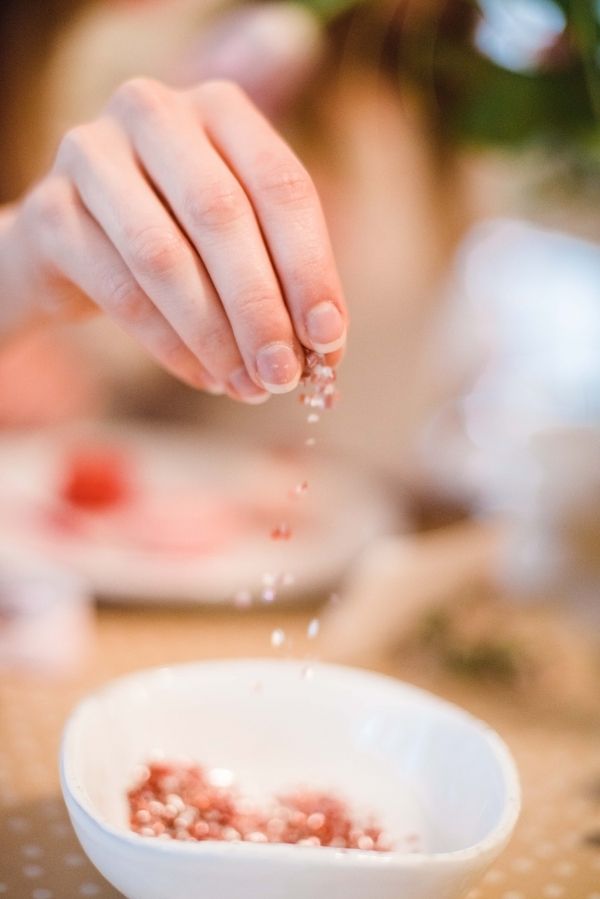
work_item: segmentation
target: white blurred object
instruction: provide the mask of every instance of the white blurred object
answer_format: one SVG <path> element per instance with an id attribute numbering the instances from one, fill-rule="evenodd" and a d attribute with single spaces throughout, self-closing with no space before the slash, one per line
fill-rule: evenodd
<path id="1" fill-rule="evenodd" d="M 89 652 L 92 630 L 92 610 L 90 597 L 82 581 L 74 575 L 53 567 L 47 567 L 30 561 L 10 559 L 4 552 L 0 562 L 0 669 L 26 669 L 40 674 L 66 675 L 75 672 L 83 663 Z"/>
<path id="2" fill-rule="evenodd" d="M 480 0 L 483 15 L 476 32 L 475 41 L 481 52 L 502 67 L 518 72 L 535 70 L 544 56 L 561 36 L 565 30 L 567 23 L 565 13 L 555 0 Z"/>
<path id="3" fill-rule="evenodd" d="M 304 87 L 322 59 L 325 47 L 323 32 L 318 19 L 310 10 L 296 3 L 281 2 L 277 3 L 257 3 L 227 11 L 185 52 L 177 64 L 174 74 L 175 81 L 186 87 L 209 78 L 224 78 L 237 82 L 261 109 L 269 115 L 275 115 L 285 111 Z"/>
<path id="4" fill-rule="evenodd" d="M 512 526 L 501 577 L 514 589 L 562 596 L 600 617 L 600 246 L 516 221 L 491 221 L 473 230 L 458 255 L 452 287 L 450 318 L 443 330 L 444 353 L 455 377 L 462 372 L 462 392 L 441 410 L 429 427 L 424 443 L 428 469 L 445 492 L 470 498 L 477 512 L 504 515 Z"/>
<path id="5" fill-rule="evenodd" d="M 295 576 L 276 593 L 279 605 L 333 589 L 358 553 L 374 539 L 395 529 L 401 517 L 393 497 L 379 481 L 352 461 L 301 448 L 293 454 L 267 451 L 241 443 L 231 444 L 209 439 L 194 429 L 91 424 L 45 432 L 3 437 L 0 443 L 0 545 L 9 541 L 22 552 L 47 558 L 58 566 L 77 572 L 102 599 L 133 602 L 235 604 L 248 591 L 260 603 L 266 574 Z M 132 464 L 133 499 L 112 511 L 93 516 L 71 528 L 67 507 L 67 528 L 63 527 L 61 491 L 70 454 L 77 446 L 94 446 L 122 453 Z M 291 525 L 294 539 L 271 540 L 272 529 L 282 522 Z M 300 501 L 289 493 L 305 479 L 310 487 Z"/>

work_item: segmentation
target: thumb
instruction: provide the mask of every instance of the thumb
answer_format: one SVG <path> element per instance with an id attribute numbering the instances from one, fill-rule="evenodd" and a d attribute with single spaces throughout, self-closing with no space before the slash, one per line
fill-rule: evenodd
<path id="1" fill-rule="evenodd" d="M 179 65 L 175 75 L 178 83 L 189 84 L 209 78 L 225 78 L 237 82 L 267 115 L 276 115 L 285 110 L 300 92 L 314 72 L 323 54 L 324 40 L 318 20 L 309 10 L 295 3 L 284 2 L 280 3 L 264 3 L 231 12 L 223 16 L 195 42 Z"/>

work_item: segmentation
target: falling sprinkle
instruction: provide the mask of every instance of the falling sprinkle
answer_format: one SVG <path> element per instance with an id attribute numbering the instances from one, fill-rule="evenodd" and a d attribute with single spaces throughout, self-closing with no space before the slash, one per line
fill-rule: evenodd
<path id="1" fill-rule="evenodd" d="M 314 668 L 310 665 L 305 665 L 302 670 L 302 680 L 309 680 L 313 678 L 314 672 Z"/>
<path id="2" fill-rule="evenodd" d="M 325 357 L 313 352 L 307 352 L 306 363 L 302 378 L 303 391 L 299 397 L 300 403 L 308 408 L 307 423 L 312 424 L 320 422 L 320 412 L 331 408 L 337 398 L 336 381 L 336 374 L 333 368 L 326 363 Z M 296 581 L 292 574 L 281 573 L 274 575 L 268 573 L 263 575 L 260 597 L 263 603 L 273 603 L 276 599 L 278 590 L 282 587 L 290 586 Z M 288 522 L 280 522 L 274 526 L 270 532 L 271 539 L 275 541 L 287 541 L 294 535 Z M 296 499 L 304 496 L 308 489 L 308 482 L 304 480 L 297 483 L 289 493 L 289 498 Z M 315 618 L 308 624 L 307 635 L 309 639 L 317 638 L 319 631 L 319 621 Z M 243 607 L 251 604 L 253 598 L 242 591 L 236 596 L 236 605 Z M 281 646 L 285 640 L 284 632 L 278 629 L 273 632 L 271 640 L 273 646 Z M 305 440 L 306 447 L 312 447 L 316 445 L 315 437 L 310 437 Z"/>
<path id="3" fill-rule="evenodd" d="M 273 528 L 270 535 L 272 540 L 288 540 L 292 537 L 292 533 L 291 529 L 287 523 L 281 523 Z"/>
<path id="4" fill-rule="evenodd" d="M 326 364 L 324 357 L 314 353 L 308 353 L 306 361 L 306 366 L 302 381 L 304 392 L 300 398 L 301 403 L 313 408 L 328 409 L 332 407 L 337 397 L 337 392 L 335 384 L 336 376 L 334 369 Z"/>
<path id="5" fill-rule="evenodd" d="M 285 633 L 282 629 L 275 629 L 271 635 L 271 643 L 274 648 L 278 648 L 282 647 L 286 640 Z"/>
<path id="6" fill-rule="evenodd" d="M 305 479 L 304 481 L 300 482 L 294 486 L 290 493 L 291 498 L 296 498 L 304 496 L 308 490 L 308 483 Z"/>
<path id="7" fill-rule="evenodd" d="M 295 575 L 291 572 L 283 573 L 281 580 L 282 586 L 287 587 L 291 586 L 295 583 L 296 579 Z"/>
<path id="8" fill-rule="evenodd" d="M 320 624 L 319 619 L 313 618 L 310 622 L 307 629 L 307 637 L 310 639 L 315 639 L 318 635 L 320 628 Z"/>

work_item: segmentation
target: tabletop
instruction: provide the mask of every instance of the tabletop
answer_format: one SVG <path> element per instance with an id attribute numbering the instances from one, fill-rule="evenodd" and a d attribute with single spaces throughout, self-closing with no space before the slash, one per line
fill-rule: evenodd
<path id="1" fill-rule="evenodd" d="M 140 667 L 219 657 L 265 656 L 274 653 L 270 638 L 274 628 L 283 628 L 297 655 L 319 652 L 316 644 L 308 645 L 304 636 L 315 609 L 270 609 L 257 612 L 114 608 L 105 607 L 97 612 L 94 648 L 84 668 L 71 678 L 36 678 L 31 675 L 4 674 L 0 680 L 0 895 L 18 899 L 77 899 L 82 896 L 115 899 L 120 895 L 99 876 L 80 850 L 58 791 L 57 755 L 61 729 L 70 709 L 81 695 L 110 678 Z M 523 814 L 510 846 L 465 899 L 600 899 L 600 726 L 597 718 L 573 710 L 553 710 L 551 702 L 538 710 L 530 702 L 515 702 L 511 693 L 450 677 L 401 655 L 372 663 L 373 668 L 410 681 L 459 703 L 494 726 L 509 744 L 521 772 L 524 795 Z"/>

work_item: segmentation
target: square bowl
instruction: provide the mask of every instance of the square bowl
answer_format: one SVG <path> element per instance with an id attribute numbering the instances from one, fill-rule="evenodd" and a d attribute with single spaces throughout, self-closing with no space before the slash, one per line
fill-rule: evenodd
<path id="1" fill-rule="evenodd" d="M 279 660 L 237 660 L 193 664 L 143 671 L 112 682 L 80 703 L 66 724 L 61 751 L 61 781 L 66 805 L 82 847 L 102 875 L 129 899 L 347 899 L 459 899 L 508 843 L 520 810 L 520 789 L 515 765 L 503 741 L 488 727 L 459 708 L 397 680 L 356 669 Z M 126 794 L 137 767 L 153 758 L 194 760 L 206 767 L 234 772 L 246 795 L 269 796 L 302 785 L 339 794 L 354 808 L 373 814 L 400 848 L 384 853 L 332 848 L 239 842 L 183 842 L 143 837 L 129 830 Z M 419 852 L 409 851 L 403 841 L 408 834 L 419 836 Z"/>

